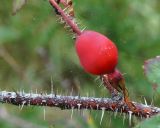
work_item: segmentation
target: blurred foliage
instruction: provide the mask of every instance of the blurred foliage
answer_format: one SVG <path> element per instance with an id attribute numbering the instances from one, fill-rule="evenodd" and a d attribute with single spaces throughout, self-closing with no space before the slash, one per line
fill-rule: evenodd
<path id="1" fill-rule="evenodd" d="M 28 1 L 15 16 L 12 15 L 14 8 L 18 10 L 20 5 L 15 6 L 13 2 L 19 2 L 19 0 L 9 1 L 1 0 L 0 9 L 0 72 L 1 90 L 21 90 L 30 91 L 47 92 L 51 91 L 50 87 L 51 75 L 53 78 L 54 90 L 65 95 L 70 95 L 71 90 L 74 89 L 74 95 L 80 94 L 84 96 L 88 95 L 98 97 L 104 97 L 109 96 L 106 90 L 101 86 L 99 81 L 95 81 L 96 77 L 88 74 L 84 72 L 80 65 L 74 49 L 74 41 L 71 34 L 64 30 L 63 26 L 59 24 L 51 6 L 50 5 L 47 0 Z M 146 97 L 149 104 L 154 96 L 154 104 L 160 107 L 159 94 L 154 92 L 151 85 L 144 76 L 142 66 L 145 60 L 160 55 L 160 2 L 159 0 L 86 0 L 73 0 L 77 19 L 81 24 L 83 26 L 87 26 L 87 29 L 95 30 L 106 35 L 115 42 L 119 50 L 119 63 L 118 68 L 127 75 L 125 75 L 127 87 L 133 100 L 140 102 L 144 102 L 142 97 Z M 17 107 L 9 105 L 0 105 L 5 107 L 1 114 L 9 114 L 9 117 L 14 117 L 18 120 L 23 120 L 24 125 L 20 125 L 21 121 L 14 123 L 13 118 L 3 118 L 0 122 L 1 127 L 9 128 L 27 126 L 28 122 L 41 127 L 52 128 L 90 128 L 109 127 L 114 128 L 129 127 L 127 116 L 123 124 L 123 116 L 118 114 L 116 118 L 113 113 L 106 112 L 101 127 L 99 123 L 101 112 L 99 111 L 85 111 L 84 116 L 80 116 L 77 111 L 74 114 L 74 118 L 70 120 L 70 111 L 64 111 L 54 108 L 46 108 L 46 120 L 43 122 L 43 108 L 33 107 L 29 108 L 25 107 L 21 112 Z M 132 121 L 133 127 L 141 120 L 133 117 Z"/>
<path id="2" fill-rule="evenodd" d="M 142 122 L 143 123 L 139 123 L 135 128 L 159 128 L 160 122 L 160 115 L 156 115 L 158 116 L 155 116 Z"/>
<path id="3" fill-rule="evenodd" d="M 160 76 L 160 67 L 159 69 L 160 65 L 160 58 L 158 55 L 156 58 L 150 59 L 146 61 L 145 60 L 144 68 L 145 74 L 150 82 L 154 84 L 157 84 L 157 86 L 160 85 L 160 78 L 159 80 Z"/>

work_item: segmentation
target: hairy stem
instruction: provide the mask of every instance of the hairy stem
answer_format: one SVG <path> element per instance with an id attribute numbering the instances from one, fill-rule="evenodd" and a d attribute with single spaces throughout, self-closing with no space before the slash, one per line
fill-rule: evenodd
<path id="1" fill-rule="evenodd" d="M 137 111 L 134 111 L 130 110 L 130 109 L 123 100 L 114 100 L 110 98 L 99 98 L 89 97 L 69 96 L 64 96 L 52 94 L 38 94 L 30 93 L 18 92 L 20 93 L 13 92 L 1 91 L 0 94 L 0 102 L 3 103 L 14 104 L 12 105 L 22 106 L 20 107 L 22 110 L 23 106 L 28 106 L 30 105 L 39 106 L 58 107 L 62 109 L 79 109 L 98 110 L 103 110 L 117 112 L 123 113 L 127 113 L 127 114 L 131 113 L 136 116 L 141 117 L 147 118 L 160 113 L 160 108 L 155 107 L 146 105 L 139 103 L 133 102 L 137 109 Z"/>
<path id="2" fill-rule="evenodd" d="M 102 74 L 101 78 L 103 82 L 104 85 L 111 95 L 114 96 L 118 95 L 118 91 L 112 87 L 113 86 L 109 83 L 107 74 L 103 75 Z"/>
<path id="3" fill-rule="evenodd" d="M 55 1 L 56 0 L 49 0 L 50 4 L 56 9 L 57 9 L 58 13 L 60 13 L 61 16 L 66 23 L 70 26 L 74 33 L 78 34 L 76 35 L 81 35 L 82 32 L 81 31 L 77 25 L 73 22 L 74 21 L 70 19 L 68 15 L 67 17 L 67 13 L 66 15 L 63 10 L 61 8 Z"/>

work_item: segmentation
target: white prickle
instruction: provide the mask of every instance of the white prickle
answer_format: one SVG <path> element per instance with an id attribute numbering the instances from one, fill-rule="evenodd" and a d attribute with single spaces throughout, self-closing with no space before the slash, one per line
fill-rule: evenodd
<path id="1" fill-rule="evenodd" d="M 87 92 L 86 96 L 87 94 L 87 99 L 89 97 L 89 93 Z"/>
<path id="2" fill-rule="evenodd" d="M 38 90 L 36 88 L 36 94 L 38 94 Z"/>
<path id="3" fill-rule="evenodd" d="M 71 119 L 72 121 L 74 110 L 74 106 L 72 106 L 71 109 Z"/>
<path id="4" fill-rule="evenodd" d="M 66 22 L 64 21 L 63 18 L 60 17 L 60 23 L 62 24 Z"/>
<path id="5" fill-rule="evenodd" d="M 32 88 L 30 91 L 30 97 L 32 97 Z"/>
<path id="6" fill-rule="evenodd" d="M 70 96 L 73 96 L 73 86 L 70 94 Z"/>
<path id="7" fill-rule="evenodd" d="M 123 126 L 125 121 L 126 118 L 126 115 L 127 114 L 123 113 Z"/>
<path id="8" fill-rule="evenodd" d="M 51 93 L 53 97 L 53 92 L 54 94 L 53 89 L 53 77 L 51 75 Z"/>
<path id="9" fill-rule="evenodd" d="M 25 93 L 23 88 L 22 93 L 23 96 Z"/>
<path id="10" fill-rule="evenodd" d="M 87 28 L 85 27 L 80 31 L 82 32 Z"/>
<path id="11" fill-rule="evenodd" d="M 132 111 L 128 111 L 129 115 L 129 126 L 131 126 L 132 113 L 134 113 Z"/>
<path id="12" fill-rule="evenodd" d="M 96 105 L 98 111 L 99 108 L 99 104 Z"/>
<path id="13" fill-rule="evenodd" d="M 30 108 L 31 104 L 30 100 L 29 99 L 28 105 Z"/>
<path id="14" fill-rule="evenodd" d="M 81 104 L 77 104 L 78 108 L 78 111 L 80 111 L 80 108 Z"/>
<path id="15" fill-rule="evenodd" d="M 20 104 L 18 105 L 19 109 L 21 109 L 21 105 Z"/>
<path id="16" fill-rule="evenodd" d="M 23 101 L 21 106 L 20 109 L 21 111 L 23 109 L 24 105 L 26 102 L 27 101 Z"/>
<path id="17" fill-rule="evenodd" d="M 103 84 L 103 83 L 102 81 L 99 86 L 100 88 Z"/>
<path id="18" fill-rule="evenodd" d="M 99 80 L 101 78 L 99 76 L 95 78 L 95 81 Z"/>
<path id="19" fill-rule="evenodd" d="M 46 111 L 44 106 L 43 108 L 43 118 L 45 121 L 46 117 Z"/>
<path id="20" fill-rule="evenodd" d="M 104 116 L 105 108 L 105 107 L 100 108 L 102 109 L 101 119 L 100 122 L 100 126 L 101 124 Z"/>
<path id="21" fill-rule="evenodd" d="M 154 97 L 152 95 L 151 106 L 153 106 L 154 102 Z"/>
<path id="22" fill-rule="evenodd" d="M 63 9 L 63 12 L 67 10 L 69 7 L 68 5 L 67 7 Z"/>
<path id="23" fill-rule="evenodd" d="M 114 118 L 116 118 L 117 117 L 118 109 L 116 109 L 114 113 Z"/>
<path id="24" fill-rule="evenodd" d="M 124 112 L 122 111 L 124 110 L 120 109 L 120 115 Z"/>
<path id="25" fill-rule="evenodd" d="M 144 101 L 146 106 L 148 106 L 147 102 L 145 97 L 144 96 Z"/>

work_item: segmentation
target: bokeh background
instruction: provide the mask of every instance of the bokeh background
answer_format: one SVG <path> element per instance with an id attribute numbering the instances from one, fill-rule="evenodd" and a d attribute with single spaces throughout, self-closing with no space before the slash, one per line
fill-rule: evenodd
<path id="1" fill-rule="evenodd" d="M 70 95 L 72 89 L 74 95 L 101 97 L 110 97 L 110 96 L 103 86 L 100 86 L 101 82 L 95 78 L 98 78 L 85 72 L 80 65 L 75 51 L 74 44 L 73 35 L 64 29 L 63 25 L 60 24 L 52 8 L 48 2 L 48 0 L 28 0 L 26 5 L 15 15 L 12 15 L 14 1 L 1 0 L 0 9 L 0 86 L 1 90 L 13 91 L 18 90 L 23 90 L 26 92 L 34 91 L 51 93 L 51 77 L 53 78 L 54 90 L 63 95 Z M 73 0 L 76 18 L 80 23 L 82 27 L 100 32 L 104 34 L 115 42 L 119 50 L 119 62 L 118 67 L 125 75 L 128 90 L 132 100 L 144 103 L 144 96 L 149 104 L 153 101 L 156 106 L 160 106 L 158 93 L 152 89 L 152 85 L 147 80 L 144 75 L 143 68 L 144 61 L 155 56 L 160 55 L 160 0 L 77 0 Z M 105 116 L 101 125 L 100 124 L 101 111 L 84 111 L 84 114 L 81 114 L 75 110 L 74 112 L 73 119 L 70 118 L 71 114 L 71 110 L 61 110 L 57 108 L 46 108 L 46 120 L 43 119 L 43 107 L 24 107 L 22 111 L 16 106 L 4 104 L 0 104 L 0 127 L 3 128 L 72 128 L 127 128 L 129 127 L 127 114 L 125 121 L 122 115 L 118 114 L 117 116 L 111 112 L 105 112 Z M 132 126 L 134 126 L 143 120 L 133 116 L 132 122 Z"/>

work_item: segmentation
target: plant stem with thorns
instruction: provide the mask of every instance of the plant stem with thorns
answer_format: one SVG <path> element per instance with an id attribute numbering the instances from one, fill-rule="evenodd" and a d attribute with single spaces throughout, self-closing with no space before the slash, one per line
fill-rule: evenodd
<path id="1" fill-rule="evenodd" d="M 76 36 L 81 35 L 82 32 L 81 31 L 77 25 L 78 24 L 75 24 L 73 20 L 70 19 L 68 15 L 70 14 L 66 14 L 62 9 L 57 3 L 57 2 L 54 1 L 56 0 L 49 0 L 50 3 L 58 12 L 66 23 L 66 24 L 70 26 L 73 31 L 73 32 L 77 34 L 78 35 Z"/>
<path id="2" fill-rule="evenodd" d="M 160 113 L 160 108 L 155 107 L 134 102 L 134 104 L 137 109 L 137 111 L 132 111 L 128 106 L 123 100 L 115 100 L 111 98 L 98 98 L 90 97 L 70 96 L 66 96 L 51 94 L 43 94 L 19 92 L 14 92 L 0 91 L 0 103 L 6 103 L 16 105 L 21 107 L 19 108 L 23 109 L 24 106 L 31 106 L 29 105 L 36 106 L 40 106 L 57 107 L 62 109 L 79 109 L 98 110 L 102 110 L 116 112 L 124 113 L 128 114 L 130 113 L 138 117 L 148 118 L 158 114 Z"/>
<path id="3" fill-rule="evenodd" d="M 136 109 L 134 105 L 129 98 L 128 92 L 125 86 L 125 81 L 122 74 L 121 73 L 118 69 L 116 69 L 112 72 L 114 73 L 105 74 L 101 76 L 103 82 L 105 87 L 107 88 L 112 96 L 117 96 L 119 91 L 121 93 L 122 93 L 124 97 L 124 100 L 128 106 L 132 111 L 135 111 Z M 73 32 L 77 34 L 77 36 L 81 35 L 82 31 L 78 28 L 77 24 L 72 20 L 74 18 L 68 14 L 65 13 L 57 3 L 57 2 L 54 1 L 56 0 L 49 0 L 50 3 L 58 13 L 58 15 L 59 13 L 62 19 L 63 17 L 63 19 L 66 23 L 66 24 L 70 26 L 73 31 Z M 63 1 L 62 0 L 62 4 L 66 7 L 66 3 Z M 60 0 L 59 3 L 61 2 Z"/>

